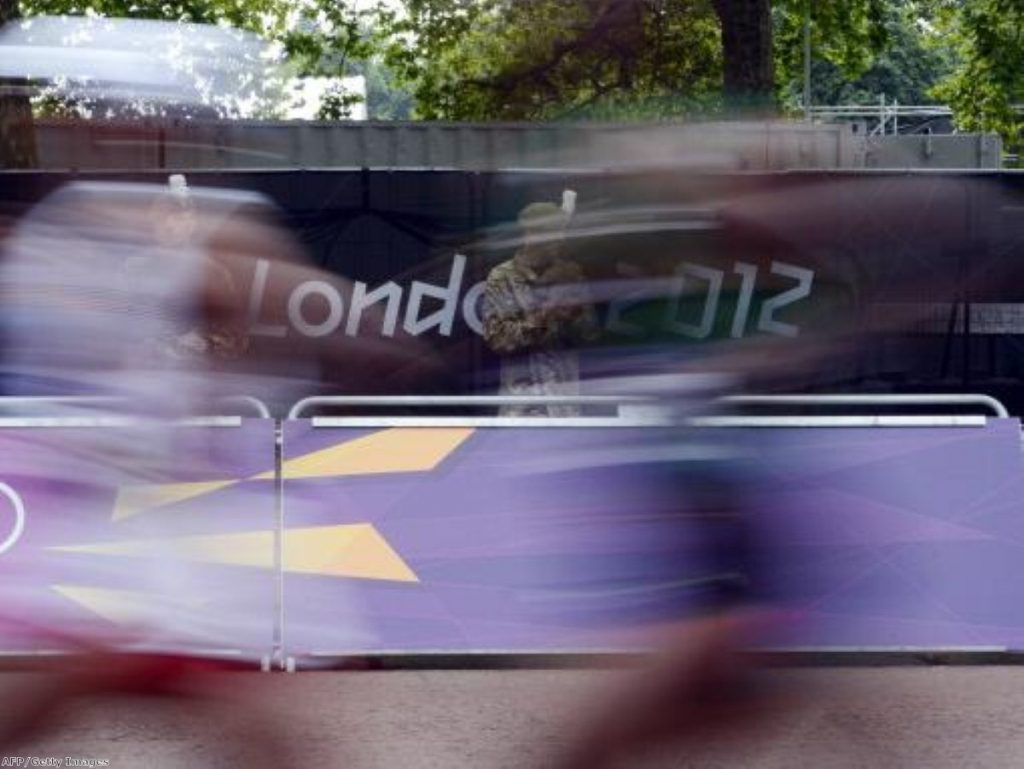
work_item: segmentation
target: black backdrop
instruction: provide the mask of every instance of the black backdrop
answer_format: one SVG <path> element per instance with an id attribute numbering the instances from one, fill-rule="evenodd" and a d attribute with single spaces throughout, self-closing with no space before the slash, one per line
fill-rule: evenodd
<path id="1" fill-rule="evenodd" d="M 1024 265 L 1019 265 L 1024 237 L 1024 175 L 1008 172 L 988 173 L 880 172 L 705 174 L 678 172 L 472 172 L 409 170 L 331 170 L 317 171 L 188 172 L 189 185 L 244 189 L 262 193 L 277 206 L 282 224 L 294 232 L 312 261 L 326 270 L 372 286 L 389 280 L 445 283 L 455 252 L 467 254 L 466 288 L 484 277 L 492 264 L 509 256 L 515 244 L 493 247 L 525 204 L 538 200 L 559 201 L 564 188 L 578 192 L 580 236 L 569 241 L 582 263 L 599 272 L 613 262 L 640 256 L 682 260 L 701 265 L 755 264 L 764 276 L 777 261 L 815 271 L 815 291 L 798 314 L 804 337 L 837 322 L 869 324 L 894 303 L 926 308 L 869 336 L 843 363 L 787 383 L 788 389 L 990 392 L 1018 407 L 1024 405 L 1024 311 L 1016 321 L 1016 302 L 1024 306 Z M 0 220 L 9 224 L 49 192 L 72 179 L 165 182 L 167 173 L 112 173 L 0 172 Z M 478 339 L 461 323 L 451 338 L 434 340 L 446 346 L 461 337 L 461 353 L 447 357 L 452 370 L 443 382 L 423 383 L 432 390 L 486 390 L 494 363 Z M 673 227 L 688 216 L 707 217 L 716 224 L 712 231 Z M 623 222 L 643 222 L 645 227 L 617 226 Z"/>

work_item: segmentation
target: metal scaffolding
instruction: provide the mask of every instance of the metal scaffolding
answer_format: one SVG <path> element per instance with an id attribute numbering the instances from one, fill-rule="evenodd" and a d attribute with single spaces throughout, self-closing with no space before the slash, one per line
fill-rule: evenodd
<path id="1" fill-rule="evenodd" d="M 952 118 L 954 114 L 953 109 L 946 105 L 902 105 L 895 99 L 889 101 L 884 94 L 879 97 L 878 105 L 830 105 L 812 106 L 807 110 L 813 120 L 821 122 L 832 122 L 838 120 L 861 120 L 871 126 L 868 136 L 900 135 L 901 126 L 906 127 L 908 123 L 917 123 L 936 118 Z M 1024 104 L 1017 104 L 1012 107 L 1017 113 L 1024 113 Z"/>
<path id="2" fill-rule="evenodd" d="M 824 122 L 839 120 L 861 120 L 871 125 L 870 136 L 898 135 L 900 131 L 900 121 L 913 122 L 935 118 L 951 118 L 954 114 L 950 107 L 943 105 L 902 105 L 895 99 L 889 101 L 883 94 L 877 105 L 839 105 L 813 106 L 809 108 L 813 119 Z"/>

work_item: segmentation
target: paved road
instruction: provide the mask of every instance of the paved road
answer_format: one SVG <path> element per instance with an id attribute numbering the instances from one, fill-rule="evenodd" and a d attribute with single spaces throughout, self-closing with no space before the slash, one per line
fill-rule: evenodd
<path id="1" fill-rule="evenodd" d="M 548 766 L 590 704 L 617 686 L 628 672 L 581 670 L 479 671 L 309 672 L 292 675 L 224 674 L 220 684 L 246 699 L 274 706 L 278 733 L 287 734 L 291 755 L 268 763 L 307 767 L 438 769 Z M 779 714 L 756 733 L 720 740 L 697 750 L 676 746 L 627 762 L 629 767 L 787 767 L 927 767 L 1024 767 L 1024 667 L 892 667 L 783 670 L 766 673 L 773 681 L 811 692 L 802 704 Z M 19 748 L 22 755 L 108 759 L 111 767 L 150 767 L 257 766 L 253 750 L 266 757 L 266 748 L 252 745 L 247 753 L 227 744 L 238 718 L 176 709 L 141 701 L 89 702 L 68 716 L 59 733 Z M 20 673 L 0 673 L 0 716 L 19 706 L 21 687 L 38 682 L 38 676 Z"/>

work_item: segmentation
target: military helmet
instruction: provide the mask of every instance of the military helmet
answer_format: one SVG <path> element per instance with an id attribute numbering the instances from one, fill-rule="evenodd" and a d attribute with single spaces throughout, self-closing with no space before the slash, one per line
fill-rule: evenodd
<path id="1" fill-rule="evenodd" d="M 525 231 L 546 232 L 551 232 L 564 229 L 568 222 L 568 218 L 562 208 L 552 202 L 534 202 L 524 207 L 519 214 L 518 219 L 519 224 Z"/>

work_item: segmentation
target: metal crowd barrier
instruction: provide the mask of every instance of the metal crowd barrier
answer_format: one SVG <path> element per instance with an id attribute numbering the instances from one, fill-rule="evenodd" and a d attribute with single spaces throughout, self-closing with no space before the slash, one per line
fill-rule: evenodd
<path id="1" fill-rule="evenodd" d="M 85 407 L 129 403 L 127 398 L 115 396 L 0 396 L 0 413 L 20 412 L 19 417 L 30 418 L 37 415 L 40 410 L 45 411 L 48 407 L 63 406 L 78 406 Z M 240 411 L 251 410 L 256 418 L 272 418 L 269 409 L 263 401 L 251 396 L 239 395 L 220 398 L 216 402 L 227 407 L 233 407 Z M 44 415 L 39 418 L 49 418 Z"/>
<path id="2" fill-rule="evenodd" d="M 305 398 L 294 404 L 288 413 L 287 419 L 299 419 L 308 411 L 318 407 L 337 406 L 384 406 L 407 407 L 469 406 L 542 405 L 616 405 L 632 402 L 644 402 L 650 399 L 634 397 L 602 396 L 478 396 L 314 396 Z"/>
<path id="3" fill-rule="evenodd" d="M 686 408 L 685 398 L 673 405 L 671 399 L 643 396 L 319 396 L 302 399 L 292 407 L 284 424 L 295 423 L 295 428 L 288 433 L 301 439 L 302 449 L 283 455 L 287 461 L 301 460 L 316 448 L 335 444 L 326 437 L 316 438 L 314 433 L 332 428 L 352 431 L 339 433 L 339 444 L 372 436 L 372 429 L 405 428 L 622 428 L 672 424 Z M 984 428 L 991 417 L 1004 420 L 1010 416 L 1004 405 L 987 395 L 758 395 L 721 398 L 716 402 L 696 402 L 700 415 L 686 417 L 690 424 L 701 427 L 772 428 L 918 427 L 941 428 Z M 509 405 L 570 405 L 610 412 L 608 416 L 539 417 L 499 416 L 464 416 L 465 407 L 494 408 Z M 293 652 L 324 658 L 343 656 L 343 651 L 332 652 L 321 646 L 307 648 L 309 641 L 294 637 L 279 651 L 287 669 L 294 668 Z M 316 604 L 305 591 L 300 602 L 292 589 L 308 590 L 303 581 L 289 581 L 287 607 Z M 440 476 L 467 473 L 467 482 L 472 482 L 473 467 L 471 455 L 459 460 Z M 320 490 L 323 500 L 345 495 L 345 488 L 357 489 L 371 480 L 365 476 L 352 487 L 343 482 L 337 491 Z M 716 414 L 749 407 L 771 412 L 766 416 Z M 316 499 L 315 491 L 301 496 L 299 519 L 313 510 L 306 506 Z M 285 616 L 285 579 L 281 573 L 282 628 L 298 621 Z M 345 416 L 321 416 L 318 412 L 344 410 Z M 810 416 L 798 413 L 811 407 L 826 414 Z M 283 499 L 300 499 L 285 491 Z M 416 494 L 409 503 L 422 503 Z M 436 494 L 424 486 L 424 494 Z M 399 409 L 404 415 L 393 415 Z"/>
<path id="4" fill-rule="evenodd" d="M 632 427 L 666 423 L 657 398 L 641 396 L 313 396 L 294 403 L 285 420 L 274 420 L 277 445 L 273 447 L 273 467 L 275 518 L 273 526 L 274 636 L 270 655 L 264 662 L 264 670 L 274 665 L 283 669 L 295 669 L 286 644 L 285 587 L 285 476 L 284 427 L 308 419 L 312 428 L 331 427 L 362 428 L 464 426 L 470 427 Z M 954 427 L 984 426 L 990 416 L 1005 420 L 1011 416 L 1003 404 L 988 395 L 748 395 L 723 398 L 718 402 L 724 410 L 739 407 L 758 407 L 781 413 L 766 416 L 716 415 L 693 417 L 692 423 L 701 427 Z M 609 411 L 611 416 L 546 417 L 386 415 L 380 416 L 316 416 L 317 409 L 364 407 L 407 410 L 476 407 L 491 408 L 510 405 L 573 405 Z M 0 418 L 0 427 L 29 426 L 71 426 L 79 422 L 41 416 L 51 406 L 100 405 L 115 399 L 82 397 L 52 398 L 0 397 L 0 413 L 21 415 Z M 16 512 L 13 530 L 0 541 L 0 555 L 13 546 L 24 528 L 24 510 L 16 491 L 0 482 L 0 491 Z M 271 414 L 263 402 L 245 395 L 224 399 L 223 405 L 250 412 L 260 419 L 269 419 Z M 936 410 L 933 414 L 851 414 L 847 411 L 875 407 Z M 833 413 L 816 417 L 785 412 L 810 407 L 825 409 Z M 210 425 L 241 424 L 239 416 L 202 421 Z M 943 414 L 943 409 L 984 411 L 980 414 Z"/>
<path id="5" fill-rule="evenodd" d="M 888 406 L 972 406 L 991 410 L 994 415 L 1001 418 L 1008 418 L 1010 414 L 1004 405 L 994 397 L 981 394 L 836 394 L 834 395 L 754 395 L 732 396 L 721 399 L 726 403 L 742 405 L 797 406 L 814 405 L 837 406 L 869 406 L 873 405 Z"/>
<path id="6" fill-rule="evenodd" d="M 314 410 L 335 407 L 387 407 L 407 409 L 450 407 L 552 406 L 560 405 L 609 408 L 615 413 L 610 417 L 520 417 L 498 416 L 479 417 L 453 416 L 374 416 L 312 417 L 315 426 L 345 425 L 350 426 L 431 426 L 454 423 L 482 426 L 619 426 L 657 423 L 671 417 L 672 407 L 664 408 L 665 401 L 656 397 L 634 396 L 313 396 L 299 401 L 288 411 L 287 420 L 299 419 Z M 743 395 L 718 398 L 713 402 L 726 409 L 736 406 L 761 406 L 783 411 L 793 407 L 826 407 L 838 413 L 808 416 L 783 413 L 765 416 L 723 415 L 693 417 L 690 422 L 696 426 L 728 427 L 908 427 L 985 425 L 984 415 L 966 414 L 841 414 L 848 407 L 912 407 L 916 409 L 941 407 L 972 408 L 987 412 L 998 418 L 1011 417 L 1005 405 L 993 397 L 984 394 L 862 395 L 837 395 Z"/>
<path id="7" fill-rule="evenodd" d="M 129 409 L 130 399 L 114 396 L 0 396 L 0 430 L 16 431 L 20 428 L 91 430 L 131 427 L 146 419 L 143 413 L 135 414 Z M 219 415 L 170 420 L 168 427 L 233 428 L 242 427 L 245 419 L 270 422 L 271 416 L 268 407 L 260 400 L 251 396 L 239 395 L 218 399 L 214 405 Z M 30 477 L 27 486 L 19 491 L 9 483 L 0 481 L 0 502 L 12 511 L 14 519 L 0 529 L 0 557 L 10 551 L 23 538 L 27 526 L 39 535 L 39 522 L 32 523 L 32 509 L 26 517 L 26 501 L 33 493 Z M 273 446 L 273 431 L 266 429 L 266 460 L 260 470 L 269 470 L 275 482 L 279 473 L 278 458 Z M 267 512 L 275 511 L 272 518 L 268 515 L 265 519 L 266 528 L 274 531 L 275 539 L 280 537 L 279 487 L 275 484 L 273 504 L 267 504 Z M 17 650 L 0 650 L 0 656 L 7 658 L 54 653 L 35 649 Z M 52 525 L 53 501 L 42 508 L 43 530 Z M 233 656 L 241 653 L 234 649 L 217 649 L 208 651 L 218 656 Z M 225 481 L 212 481 L 211 486 L 231 486 L 234 482 L 230 475 Z M 32 439 L 28 445 L 41 448 L 50 445 L 45 439 L 39 441 Z M 176 481 L 172 479 L 164 483 L 189 485 L 190 479 Z M 49 461 L 60 462 L 59 444 L 52 444 L 59 451 Z M 54 464 L 54 473 L 60 475 L 59 465 Z M 72 449 L 72 457 L 84 457 Z M 244 464 L 251 464 L 254 458 L 250 455 Z M 236 480 L 247 480 L 244 473 Z M 275 581 L 274 575 L 269 575 L 269 581 Z M 270 668 L 266 659 L 263 667 Z"/>
<path id="8" fill-rule="evenodd" d="M 539 427 L 614 426 L 636 421 L 637 415 L 627 413 L 625 406 L 640 407 L 653 403 L 650 398 L 607 396 L 316 396 L 298 401 L 289 411 L 287 420 L 301 419 L 306 413 L 324 408 L 385 407 L 396 409 L 426 409 L 470 407 L 483 408 L 499 408 L 505 406 L 575 406 L 613 412 L 608 416 L 491 416 L 441 415 L 428 416 L 410 415 L 397 416 L 391 415 L 330 417 L 312 416 L 314 427 L 343 426 L 384 427 L 398 425 L 409 427 L 450 425 L 520 427 Z"/>

